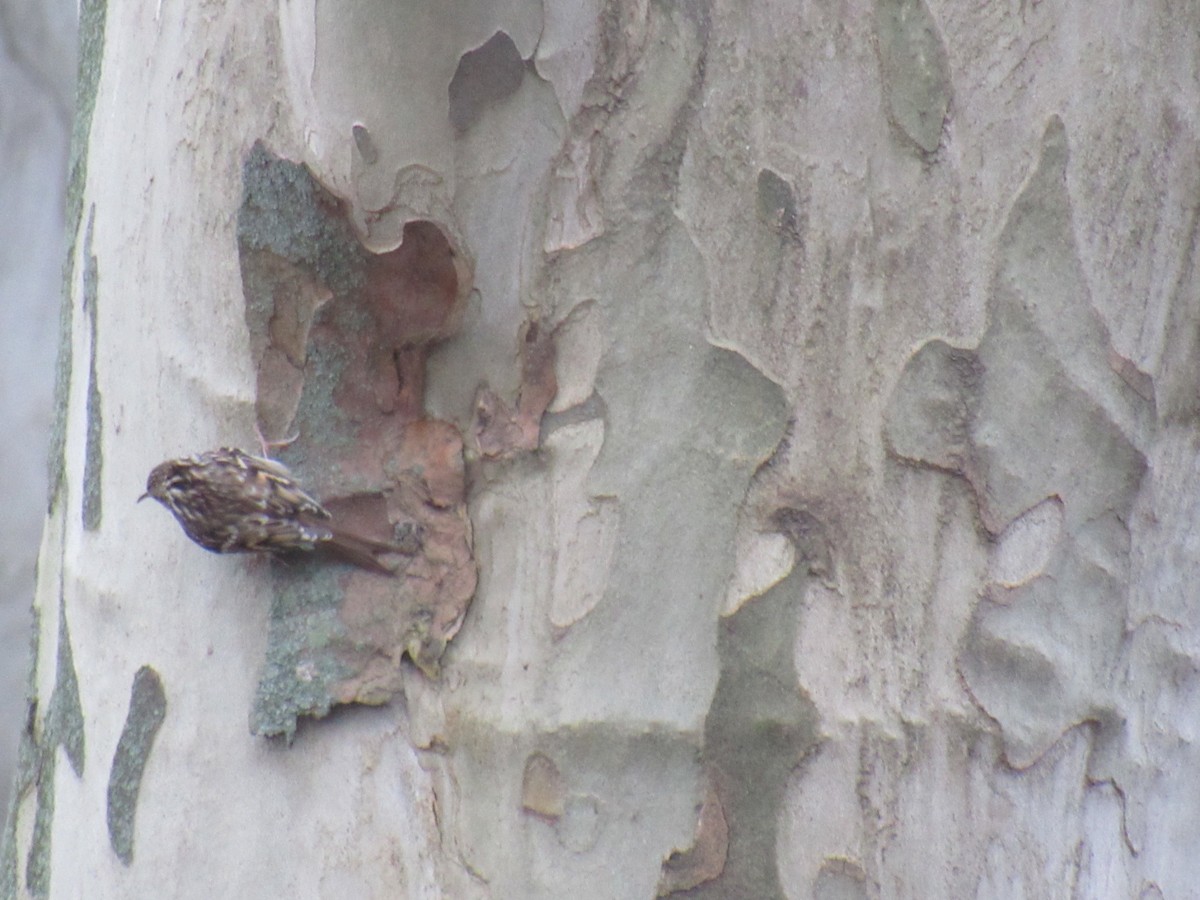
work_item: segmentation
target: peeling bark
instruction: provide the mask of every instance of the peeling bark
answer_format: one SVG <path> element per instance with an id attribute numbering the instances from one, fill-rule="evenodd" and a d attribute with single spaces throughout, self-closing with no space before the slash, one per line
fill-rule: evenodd
<path id="1" fill-rule="evenodd" d="M 0 881 L 10 896 L 159 896 L 168 880 L 181 894 L 460 897 L 968 897 L 1041 890 L 1049 896 L 1186 896 L 1200 880 L 1187 795 L 1196 709 L 1197 452 L 1195 384 L 1200 85 L 1200 21 L 1176 4 L 946 4 L 893 0 L 847 6 L 770 4 L 325 4 L 302 0 L 160 11 L 85 5 L 85 59 L 60 389 L 62 416 L 37 592 L 37 657 Z M 170 455 L 251 441 L 256 424 L 271 440 L 298 437 L 278 454 L 319 499 L 366 533 L 414 548 L 395 579 L 316 560 L 288 566 L 206 555 L 132 504 L 151 465 Z M 131 677 L 152 669 L 171 703 L 125 709 Z M 126 780 L 85 761 L 85 748 L 118 748 L 127 733 Z M 121 801 L 110 841 L 100 819 L 110 778 Z M 192 835 L 230 835 L 197 853 Z"/>

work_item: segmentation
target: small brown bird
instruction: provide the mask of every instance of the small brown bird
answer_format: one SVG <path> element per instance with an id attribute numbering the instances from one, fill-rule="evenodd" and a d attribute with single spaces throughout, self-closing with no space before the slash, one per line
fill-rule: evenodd
<path id="1" fill-rule="evenodd" d="M 330 513 L 298 485 L 289 470 L 280 462 L 253 456 L 235 448 L 222 448 L 193 456 L 169 460 L 155 467 L 148 476 L 146 492 L 138 500 L 151 496 L 171 511 L 191 540 L 215 553 L 259 552 L 280 555 L 326 549 L 359 566 L 390 575 L 395 573 L 376 558 L 381 553 L 410 553 L 409 549 L 346 532 L 332 523 Z"/>

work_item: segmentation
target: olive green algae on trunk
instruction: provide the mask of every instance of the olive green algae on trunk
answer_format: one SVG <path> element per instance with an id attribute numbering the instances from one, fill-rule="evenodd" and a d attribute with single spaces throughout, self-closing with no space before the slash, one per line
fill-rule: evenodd
<path id="1" fill-rule="evenodd" d="M 154 740 L 165 718 L 166 700 L 161 680 L 155 670 L 148 666 L 142 666 L 133 678 L 128 714 L 112 761 L 107 796 L 107 821 L 110 840 L 113 850 L 125 865 L 132 864 L 135 816 L 143 776 Z"/>

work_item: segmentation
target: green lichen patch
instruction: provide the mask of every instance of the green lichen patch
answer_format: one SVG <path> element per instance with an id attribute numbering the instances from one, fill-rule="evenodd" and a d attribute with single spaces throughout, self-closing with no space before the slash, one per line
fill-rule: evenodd
<path id="1" fill-rule="evenodd" d="M 876 7 L 876 23 L 879 40 L 880 67 L 889 116 L 895 125 L 925 153 L 933 153 L 939 146 L 943 124 L 950 100 L 950 75 L 947 54 L 933 18 L 923 0 L 878 0 Z"/>
<path id="2" fill-rule="evenodd" d="M 34 607 L 30 642 L 29 663 L 26 692 L 26 720 L 20 734 L 14 779 L 2 842 L 0 846 L 0 898 L 8 899 L 17 897 L 18 877 L 17 819 L 19 808 L 36 784 L 40 769 L 40 753 L 36 734 L 38 710 L 36 684 L 36 667 L 39 656 L 40 636 L 40 617 L 38 609 Z"/>
<path id="3" fill-rule="evenodd" d="M 343 293 L 363 284 L 366 254 L 340 210 L 339 202 L 320 187 L 303 166 L 274 157 L 260 144 L 255 144 L 243 167 L 243 202 L 238 219 L 238 240 L 242 250 L 267 250 L 284 259 L 309 266 L 334 293 Z"/>
<path id="4" fill-rule="evenodd" d="M 47 897 L 49 893 L 50 875 L 51 834 L 55 804 L 54 782 L 56 761 L 53 751 L 43 756 L 38 775 L 35 816 L 26 867 L 26 889 L 35 897 Z"/>
<path id="5" fill-rule="evenodd" d="M 84 723 L 77 678 L 73 660 L 73 655 L 64 602 L 60 602 L 58 645 L 56 665 L 56 681 L 47 711 L 42 743 L 52 749 L 60 745 L 65 749 L 73 770 L 78 777 L 83 775 L 85 760 L 85 746 Z"/>
<path id="6" fill-rule="evenodd" d="M 35 609 L 30 662 L 26 722 L 20 737 L 16 772 L 6 827 L 0 851 L 0 897 L 16 897 L 18 880 L 17 816 L 20 807 L 32 792 L 36 792 L 33 828 L 26 858 L 25 887 L 35 898 L 49 895 L 51 835 L 55 801 L 54 788 L 58 746 L 63 746 L 75 775 L 82 776 L 85 762 L 83 718 L 65 608 L 60 598 L 56 680 L 43 721 L 39 723 L 34 677 L 40 650 L 40 617 Z"/>
<path id="7" fill-rule="evenodd" d="M 7 899 L 17 897 L 18 879 L 17 815 L 21 804 L 37 786 L 39 778 L 43 777 L 42 755 L 36 736 L 37 705 L 31 694 L 27 706 L 26 723 L 20 734 L 15 776 L 0 853 L 0 897 Z M 39 853 L 44 853 L 46 848 L 39 848 Z M 52 776 L 52 764 L 49 772 Z"/>
<path id="8" fill-rule="evenodd" d="M 54 404 L 54 415 L 51 424 L 47 461 L 48 479 L 47 513 L 51 515 L 65 491 L 65 443 L 68 397 L 73 362 L 71 342 L 73 327 L 73 305 L 70 299 L 70 279 L 73 273 L 72 256 L 68 256 L 65 267 L 63 294 L 60 307 L 58 344 L 55 371 Z"/>
<path id="9" fill-rule="evenodd" d="M 701 898 L 752 897 L 768 900 L 784 897 L 776 862 L 777 826 L 790 774 L 815 747 L 819 738 L 817 710 L 799 686 L 793 662 L 793 649 L 804 577 L 797 573 L 721 622 L 718 640 L 720 680 L 705 722 L 704 759 L 712 771 L 729 823 L 728 853 L 722 875 L 695 888 L 687 896 Z"/>
<path id="10" fill-rule="evenodd" d="M 142 666 L 134 676 L 128 713 L 112 763 L 107 794 L 107 823 L 112 849 L 126 866 L 132 863 L 135 816 L 142 778 L 155 737 L 165 718 L 166 700 L 161 680 L 156 671 L 148 666 Z"/>
<path id="11" fill-rule="evenodd" d="M 103 425 L 102 404 L 97 375 L 98 319 L 98 262 L 92 251 L 94 207 L 89 219 L 83 251 L 85 259 L 83 286 L 83 307 L 88 320 L 89 334 L 89 367 L 86 409 L 86 450 L 83 483 L 82 513 L 83 527 L 92 532 L 100 527 L 102 515 L 102 494 L 101 481 L 103 465 L 102 438 Z"/>
<path id="12" fill-rule="evenodd" d="M 73 122 L 69 162 L 69 176 L 66 194 L 66 232 L 70 241 L 63 268 L 58 354 L 56 364 L 54 399 L 55 416 L 52 423 L 48 457 L 49 488 L 48 493 L 48 509 L 53 509 L 60 497 L 64 483 L 64 458 L 67 400 L 72 373 L 71 337 L 73 328 L 72 286 L 74 282 L 76 248 L 82 217 L 84 195 L 87 179 L 88 144 L 101 71 L 108 0 L 82 0 L 79 11 L 79 60 L 76 87 L 76 111 Z"/>
<path id="13" fill-rule="evenodd" d="M 297 718 L 302 715 L 322 717 L 333 707 L 337 683 L 351 675 L 351 670 L 338 659 L 336 648 L 348 641 L 347 629 L 338 616 L 339 595 L 335 573 L 342 568 L 321 560 L 295 561 L 275 574 L 276 587 L 271 608 L 266 661 L 255 697 L 250 719 L 252 733 L 267 736 L 283 735 L 290 741 L 295 734 Z"/>

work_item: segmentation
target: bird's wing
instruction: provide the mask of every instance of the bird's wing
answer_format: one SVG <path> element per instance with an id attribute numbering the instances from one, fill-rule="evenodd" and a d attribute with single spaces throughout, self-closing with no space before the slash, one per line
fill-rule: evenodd
<path id="1" fill-rule="evenodd" d="M 242 517 L 238 531 L 236 545 L 228 546 L 226 550 L 243 550 L 255 552 L 282 552 L 313 551 L 319 543 L 329 540 L 330 532 L 319 525 L 308 524 L 293 518 L 282 518 L 266 513 L 257 513 Z"/>
<path id="2" fill-rule="evenodd" d="M 301 488 L 288 468 L 278 461 L 253 456 L 235 448 L 227 450 L 237 464 L 251 476 L 251 490 L 279 516 L 287 517 L 305 514 L 321 519 L 327 519 L 331 516 L 318 501 Z"/>

